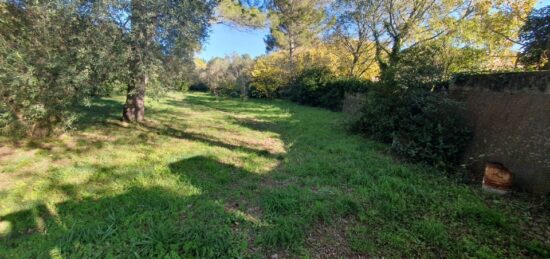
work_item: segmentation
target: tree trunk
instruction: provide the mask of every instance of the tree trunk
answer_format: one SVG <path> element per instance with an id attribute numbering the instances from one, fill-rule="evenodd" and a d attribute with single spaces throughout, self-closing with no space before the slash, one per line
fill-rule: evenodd
<path id="1" fill-rule="evenodd" d="M 148 82 L 148 76 L 145 74 L 143 74 L 133 78 L 134 82 L 130 83 L 128 86 L 126 101 L 123 110 L 123 120 L 127 122 L 142 122 L 144 118 L 145 110 L 144 102 L 145 92 L 145 88 Z"/>
<path id="2" fill-rule="evenodd" d="M 295 52 L 293 40 L 290 40 L 289 43 L 289 64 L 290 74 L 291 80 L 293 80 L 295 75 L 295 71 L 294 54 L 294 50 Z"/>
<path id="3" fill-rule="evenodd" d="M 353 58 L 350 66 L 350 70 L 348 76 L 351 77 L 355 76 L 355 69 L 359 60 L 359 53 L 357 52 L 353 52 L 355 53 L 352 53 Z"/>
<path id="4" fill-rule="evenodd" d="M 385 82 L 389 85 L 395 85 L 396 77 L 396 68 L 400 61 L 401 49 L 402 45 L 401 44 L 401 38 L 394 36 L 392 40 L 393 41 L 393 45 L 391 49 L 390 53 L 388 53 L 387 61 L 383 62 L 381 56 L 378 57 L 381 73 L 381 80 Z M 380 50 L 378 55 L 382 54 Z"/>
<path id="5" fill-rule="evenodd" d="M 131 77 L 127 90 L 126 102 L 123 109 L 123 120 L 127 122 L 142 122 L 144 118 L 145 112 L 144 100 L 145 92 L 149 79 L 147 65 L 149 46 L 153 38 L 154 30 L 154 22 L 150 18 L 151 14 L 147 9 L 147 5 L 141 1 L 136 0 L 131 2 L 132 41 L 131 54 L 129 60 L 130 75 Z"/>

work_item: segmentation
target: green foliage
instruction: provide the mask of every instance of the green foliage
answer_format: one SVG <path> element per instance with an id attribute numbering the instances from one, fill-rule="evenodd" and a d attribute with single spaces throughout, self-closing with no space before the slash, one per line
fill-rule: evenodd
<path id="1" fill-rule="evenodd" d="M 24 9 L 14 4 L 0 3 L 0 10 L 2 17 L 0 28 L 0 110 L 6 113 L 0 120 L 0 127 L 9 132 L 15 130 L 27 135 L 42 136 L 49 134 L 56 129 L 62 129 L 70 127 L 76 115 L 69 108 L 74 104 L 84 102 L 92 95 L 102 94 L 105 83 L 124 76 L 111 71 L 117 71 L 125 59 L 124 50 L 119 48 L 120 42 L 110 37 L 119 34 L 112 24 L 102 23 L 90 26 L 92 22 L 88 17 L 75 14 L 72 5 L 62 6 L 54 3 L 36 4 L 28 4 Z"/>
<path id="2" fill-rule="evenodd" d="M 173 56 L 167 57 L 162 57 L 162 64 L 160 65 L 159 72 L 160 74 L 158 80 L 159 87 L 167 90 L 178 91 L 186 91 L 190 88 L 190 83 L 194 80 L 193 76 L 194 68 L 193 64 L 190 60 L 178 58 Z"/>
<path id="3" fill-rule="evenodd" d="M 426 163 L 443 169 L 456 166 L 462 153 L 471 137 L 471 133 L 461 116 L 458 104 L 436 93 L 421 91 L 391 91 L 378 89 L 369 93 L 366 106 L 362 116 L 355 126 L 356 129 L 370 137 L 391 144 L 391 149 L 393 153 L 409 161 Z"/>
<path id="4" fill-rule="evenodd" d="M 365 93 L 372 87 L 377 85 L 377 83 L 365 79 L 354 77 L 338 77 L 330 82 L 331 87 L 334 88 L 339 89 L 343 89 L 343 92 L 356 93 Z"/>
<path id="5" fill-rule="evenodd" d="M 215 1 L 123 1 L 119 0 L 105 1 L 57 1 L 3 1 L 0 5 L 0 83 L 2 87 L 0 91 L 0 127 L 5 132 L 17 131 L 27 135 L 43 136 L 70 127 L 77 114 L 71 111 L 73 105 L 87 102 L 90 96 L 105 96 L 116 90 L 125 89 L 129 99 L 125 106 L 124 118 L 128 120 L 143 120 L 145 88 L 150 96 L 157 97 L 167 89 L 182 90 L 190 80 L 189 75 L 192 53 L 206 36 Z"/>
<path id="6" fill-rule="evenodd" d="M 372 89 L 368 93 L 365 107 L 361 118 L 357 121 L 353 127 L 356 131 L 360 132 L 366 135 L 370 138 L 386 143 L 391 143 L 392 139 L 392 132 L 398 128 L 398 118 L 396 115 L 396 111 L 399 107 L 400 103 L 400 98 L 398 95 L 391 92 L 380 90 L 380 86 L 376 89 Z"/>
<path id="7" fill-rule="evenodd" d="M 199 81 L 207 85 L 209 89 L 214 95 L 218 96 L 222 95 L 235 97 L 240 96 L 244 97 L 248 96 L 248 89 L 251 79 L 251 70 L 254 62 L 249 55 L 244 55 L 240 56 L 237 55 L 227 56 L 223 58 L 215 58 L 209 61 L 204 68 L 199 71 Z"/>
<path id="8" fill-rule="evenodd" d="M 453 74 L 462 71 L 477 71 L 481 69 L 484 54 L 482 50 L 466 47 L 460 48 L 454 47 L 446 41 L 438 41 L 420 45 L 402 51 L 399 61 L 392 68 L 388 68 L 394 76 L 394 83 L 403 88 L 420 88 L 428 90 L 438 89 L 444 86 L 448 86 L 448 82 Z"/>
<path id="9" fill-rule="evenodd" d="M 270 33 L 265 40 L 267 50 L 271 51 L 280 49 L 285 51 L 288 59 L 286 69 L 290 75 L 294 74 L 296 68 L 295 59 L 295 55 L 298 48 L 310 45 L 318 39 L 318 35 L 323 31 L 324 27 L 325 14 L 324 1 L 316 0 L 274 0 L 269 2 Z"/>
<path id="10" fill-rule="evenodd" d="M 285 82 L 279 78 L 273 77 L 266 74 L 261 75 L 254 78 L 250 85 L 250 96 L 254 98 L 269 98 L 267 99 L 275 98 L 280 96 L 280 92 L 281 86 L 284 86 L 286 82 Z"/>
<path id="11" fill-rule="evenodd" d="M 520 40 L 523 48 L 520 56 L 520 60 L 523 64 L 537 67 L 539 69 L 550 69 L 550 61 L 549 63 L 550 55 L 550 5 L 537 10 L 533 11 L 522 28 L 520 34 Z"/>
<path id="12" fill-rule="evenodd" d="M 289 96 L 292 101 L 302 104 L 321 107 L 336 111 L 341 110 L 346 91 L 347 92 L 366 92 L 371 82 L 366 80 L 352 77 L 335 77 L 329 69 L 324 67 L 305 68 L 293 82 L 289 88 L 290 90 Z"/>
<path id="13" fill-rule="evenodd" d="M 364 79 L 353 77 L 340 77 L 330 81 L 324 89 L 320 89 L 321 91 L 319 98 L 320 107 L 327 108 L 334 111 L 341 111 L 345 97 L 345 93 L 362 93 L 367 91 L 373 83 L 370 81 Z"/>
<path id="14" fill-rule="evenodd" d="M 219 13 L 219 20 L 224 23 L 231 25 L 247 27 L 252 28 L 261 28 L 265 26 L 267 17 L 265 13 L 257 7 L 253 6 L 252 4 L 248 4 L 241 0 L 220 0 L 217 9 Z"/>
<path id="15" fill-rule="evenodd" d="M 323 103 L 324 95 L 330 91 L 329 84 L 334 78 L 334 77 L 329 69 L 324 67 L 314 67 L 312 68 L 308 68 L 302 71 L 291 84 L 289 96 L 292 101 L 303 104 L 314 106 L 321 106 Z"/>
<path id="16" fill-rule="evenodd" d="M 251 97 L 260 98 L 273 98 L 280 97 L 282 90 L 288 86 L 288 74 L 283 65 L 284 61 L 284 56 L 279 53 L 272 53 L 272 54 L 260 57 L 256 59 L 253 67 L 251 73 L 250 93 Z"/>

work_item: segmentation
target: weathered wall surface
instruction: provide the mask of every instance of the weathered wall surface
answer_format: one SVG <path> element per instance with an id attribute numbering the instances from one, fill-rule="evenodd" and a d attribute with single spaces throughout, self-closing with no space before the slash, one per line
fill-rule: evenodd
<path id="1" fill-rule="evenodd" d="M 550 70 L 545 72 L 507 73 L 486 75 L 464 76 L 457 78 L 449 90 L 452 98 L 462 101 L 465 105 L 465 115 L 474 130 L 474 138 L 465 156 L 465 162 L 469 170 L 476 176 L 482 177 L 485 162 L 490 161 L 503 163 L 514 175 L 514 184 L 517 188 L 536 193 L 545 194 L 550 193 Z"/>
<path id="2" fill-rule="evenodd" d="M 350 114 L 355 116 L 359 116 L 366 103 L 366 94 L 364 93 L 345 93 L 345 97 L 343 103 L 342 111 L 345 113 Z"/>

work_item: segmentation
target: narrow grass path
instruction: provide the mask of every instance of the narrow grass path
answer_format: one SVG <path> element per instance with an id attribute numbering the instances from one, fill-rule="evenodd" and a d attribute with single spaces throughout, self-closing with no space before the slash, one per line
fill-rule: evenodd
<path id="1" fill-rule="evenodd" d="M 0 141 L 0 258 L 86 258 L 90 257 L 167 258 L 190 257 L 212 258 L 229 257 L 268 257 L 276 254 L 280 257 L 352 257 L 360 255 L 372 257 L 550 257 L 548 222 L 531 227 L 532 204 L 521 200 L 496 197 L 479 192 L 477 187 L 466 186 L 431 169 L 397 162 L 387 154 L 385 146 L 347 133 L 344 115 L 319 109 L 300 106 L 282 101 L 241 101 L 234 99 L 217 100 L 206 94 L 191 93 L 186 95 L 172 94 L 161 100 L 148 102 L 148 121 L 142 125 L 126 125 L 117 121 L 123 100 L 116 98 L 98 100 L 80 121 L 76 130 L 43 143 Z M 547 203 L 536 208 L 549 208 Z"/>

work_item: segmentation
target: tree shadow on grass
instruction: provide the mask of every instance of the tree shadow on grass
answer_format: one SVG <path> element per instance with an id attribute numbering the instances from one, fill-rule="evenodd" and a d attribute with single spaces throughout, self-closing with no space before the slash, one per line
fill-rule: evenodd
<path id="1" fill-rule="evenodd" d="M 0 218 L 3 225 L 9 225 L 9 232 L 0 233 L 0 257 L 31 257 L 36 258 L 53 256 L 55 254 L 79 258 L 120 256 L 159 257 L 174 255 L 207 258 L 236 257 L 256 252 L 252 247 L 254 240 L 249 231 L 262 223 L 246 209 L 255 207 L 251 198 L 253 192 L 260 181 L 260 176 L 206 157 L 192 157 L 169 165 L 171 172 L 179 177 L 181 184 L 173 188 L 157 187 L 134 187 L 122 194 L 98 199 L 90 197 L 80 199 L 78 194 L 80 185 L 50 185 L 72 196 L 70 200 L 59 204 L 40 204 L 30 209 L 13 213 Z M 91 184 L 87 182 L 81 185 Z"/>
<path id="2" fill-rule="evenodd" d="M 89 127 L 94 125 L 101 124 L 106 121 L 111 120 L 120 120 L 122 112 L 123 103 L 112 99 L 100 98 L 96 98 L 90 106 L 79 106 L 75 107 L 75 111 L 79 114 L 79 116 L 75 124 L 78 130 L 82 130 Z"/>
<path id="3" fill-rule="evenodd" d="M 161 257 L 173 255 L 207 258 L 254 256 L 266 256 L 276 251 L 281 255 L 303 243 L 309 227 L 316 221 L 327 219 L 328 215 L 340 215 L 340 206 L 347 206 L 345 201 L 309 190 L 300 190 L 291 183 L 274 183 L 270 175 L 253 173 L 206 156 L 197 156 L 176 161 L 168 165 L 170 172 L 180 180 L 174 187 L 134 187 L 118 195 L 100 195 L 104 198 L 82 197 L 81 190 L 90 185 L 108 186 L 108 182 L 89 181 L 78 184 L 66 184 L 52 183 L 49 187 L 70 196 L 68 201 L 57 204 L 40 204 L 30 209 L 9 214 L 0 218 L 0 222 L 11 225 L 9 232 L 0 233 L 0 257 L 47 257 L 56 254 L 73 257 L 99 257 L 120 256 Z M 97 166 L 98 170 L 108 172 L 117 170 Z M 131 179 L 131 174 L 116 176 Z"/>
<path id="4" fill-rule="evenodd" d="M 0 238 L 0 257 L 46 257 L 56 253 L 73 257 L 102 257 L 117 256 L 166 257 L 174 255 L 193 257 L 234 257 L 258 254 L 265 257 L 275 251 L 284 258 L 280 250 L 293 249 L 297 254 L 308 248 L 307 241 L 310 234 L 321 233 L 312 240 L 321 247 L 354 245 L 357 251 L 377 256 L 403 257 L 423 255 L 434 256 L 440 255 L 457 256 L 467 250 L 487 252 L 479 255 L 499 256 L 499 250 L 494 252 L 486 249 L 508 249 L 521 244 L 514 240 L 524 237 L 505 227 L 505 215 L 487 206 L 473 193 L 448 184 L 448 180 L 425 173 L 418 169 L 409 169 L 380 154 L 375 145 L 366 140 L 346 134 L 332 117 L 321 119 L 317 116 L 333 116 L 315 109 L 306 109 L 296 112 L 300 107 L 285 103 L 275 103 L 264 109 L 257 102 L 243 103 L 236 100 L 211 101 L 211 97 L 190 95 L 189 100 L 175 101 L 179 107 L 185 101 L 193 109 L 201 108 L 233 112 L 226 117 L 233 124 L 258 131 L 271 131 L 278 134 L 288 148 L 283 161 L 279 161 L 279 167 L 261 175 L 221 162 L 221 157 L 199 156 L 179 160 L 168 165 L 168 178 L 173 177 L 178 180 L 168 188 L 149 178 L 147 187 L 140 185 L 117 195 L 94 190 L 95 199 L 80 193 L 89 185 L 109 185 L 108 180 L 115 180 L 122 176 L 100 178 L 106 182 L 87 182 L 79 184 L 51 184 L 52 188 L 67 195 L 70 201 L 54 205 L 44 204 L 28 210 L 13 213 L 0 218 L 0 226 L 11 224 L 12 228 L 7 236 Z M 185 135 L 184 125 L 176 127 L 154 125 L 140 133 L 165 135 L 172 138 L 184 138 L 230 149 L 238 149 L 243 147 L 201 135 Z M 320 225 L 344 230 L 342 234 L 330 231 L 318 232 Z M 355 255 L 339 249 L 331 255 L 349 257 Z M 124 172 L 144 170 L 141 168 L 131 168 Z M 96 168 L 100 172 L 113 170 Z M 447 236 L 448 231 L 458 236 Z M 346 225 L 354 228 L 345 230 Z M 131 173 L 124 176 L 134 177 Z"/>
<path id="5" fill-rule="evenodd" d="M 187 132 L 168 125 L 157 126 L 150 124 L 142 124 L 141 126 L 149 132 L 153 132 L 162 135 L 175 138 L 182 139 L 199 142 L 208 145 L 216 147 L 220 147 L 232 150 L 242 150 L 250 153 L 254 153 L 260 156 L 282 159 L 283 153 L 277 153 L 273 151 L 263 149 L 259 147 L 255 147 L 244 143 L 234 144 L 222 141 L 206 134 L 196 133 Z"/>
<path id="6" fill-rule="evenodd" d="M 302 245 L 312 224 L 343 214 L 353 213 L 353 202 L 327 192 L 321 192 L 316 189 L 301 188 L 304 184 L 295 176 L 290 177 L 277 167 L 262 176 L 222 162 L 215 158 L 199 156 L 178 161 L 168 165 L 171 173 L 178 176 L 183 190 L 196 188 L 199 192 L 188 195 L 163 187 L 135 187 L 120 195 L 111 196 L 98 190 L 92 192 L 106 198 L 92 199 L 82 195 L 82 190 L 89 185 L 109 185 L 109 182 L 86 182 L 78 184 L 60 184 L 52 183 L 49 187 L 68 196 L 68 201 L 54 205 L 38 205 L 32 209 L 10 214 L 0 219 L 14 225 L 9 235 L 0 240 L 0 250 L 5 251 L 7 258 L 11 255 L 34 257 L 46 256 L 52 253 L 81 257 L 137 254 L 144 257 L 166 256 L 170 253 L 181 255 L 205 257 L 233 257 L 261 252 L 266 256 L 266 250 L 293 249 Z M 292 137 L 282 129 L 294 123 L 291 113 L 281 117 L 280 113 L 288 113 L 286 105 L 272 104 L 267 108 L 262 104 L 232 100 L 210 103 L 208 97 L 190 96 L 189 104 L 194 109 L 198 107 L 251 115 L 260 120 L 231 117 L 230 122 L 257 131 L 271 131 L 282 134 L 285 141 Z M 260 148 L 230 143 L 199 133 L 192 133 L 164 123 L 157 125 L 145 124 L 131 127 L 147 134 L 154 134 L 200 142 L 216 147 L 241 150 L 270 158 L 283 159 L 284 155 L 270 152 Z M 118 116 L 118 102 L 107 101 L 101 116 L 90 115 L 84 122 L 105 123 L 105 116 Z M 294 152 L 304 148 L 299 141 L 292 140 Z M 97 172 L 112 170 L 97 167 Z M 320 173 L 312 170 L 311 175 Z M 123 141 L 114 143 L 128 144 Z"/>
<path id="7" fill-rule="evenodd" d="M 67 139 L 63 139 L 56 135 L 47 138 L 37 139 L 6 139 L 10 142 L 9 145 L 14 148 L 30 150 L 37 149 L 51 153 L 55 157 L 60 157 L 64 154 L 73 153 L 80 154 L 103 148 L 103 139 L 81 133 L 88 128 L 97 127 L 99 128 L 107 125 L 109 121 L 118 120 L 122 109 L 122 104 L 114 99 L 96 98 L 89 107 L 81 105 L 72 107 L 72 110 L 77 113 L 77 117 L 74 123 L 74 131 L 79 133 L 72 135 L 71 143 L 66 142 Z M 108 128 L 101 131 L 105 137 L 111 134 L 110 129 Z"/>

